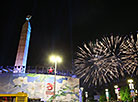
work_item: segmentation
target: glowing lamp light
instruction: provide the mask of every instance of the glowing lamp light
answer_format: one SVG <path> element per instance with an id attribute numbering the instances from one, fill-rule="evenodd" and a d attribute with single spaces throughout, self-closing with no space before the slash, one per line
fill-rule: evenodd
<path id="1" fill-rule="evenodd" d="M 80 88 L 82 92 L 84 88 L 82 87 L 80 87 Z"/>
<path id="2" fill-rule="evenodd" d="M 108 89 L 105 89 L 106 92 L 108 92 Z"/>
<path id="3" fill-rule="evenodd" d="M 138 93 L 138 90 L 135 90 L 135 93 Z"/>
<path id="4" fill-rule="evenodd" d="M 118 85 L 116 85 L 113 87 L 117 89 L 118 87 Z"/>
<path id="5" fill-rule="evenodd" d="M 129 79 L 128 82 L 131 83 L 134 81 L 131 79 Z"/>
<path id="6" fill-rule="evenodd" d="M 51 57 L 50 55 L 50 61 L 53 62 L 60 62 L 58 63 L 62 62 L 62 61 L 61 57 L 52 55 Z"/>

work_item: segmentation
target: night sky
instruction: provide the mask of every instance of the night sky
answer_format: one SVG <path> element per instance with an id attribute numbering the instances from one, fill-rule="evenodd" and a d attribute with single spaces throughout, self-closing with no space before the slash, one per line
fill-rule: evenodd
<path id="1" fill-rule="evenodd" d="M 2 27 L 0 33 L 0 44 L 1 48 L 0 53 L 0 65 L 14 65 L 18 46 L 22 25 L 24 24 L 26 15 L 32 15 L 31 24 L 32 28 L 28 58 L 27 65 L 32 66 L 44 66 L 48 64 L 48 56 L 53 53 L 56 53 L 63 56 L 63 61 L 62 65 L 64 66 L 63 69 L 71 69 L 71 64 L 77 50 L 77 46 L 81 46 L 82 42 L 88 42 L 91 40 L 94 42 L 97 38 L 101 38 L 102 36 L 107 35 L 112 33 L 116 35 L 117 34 L 128 34 L 131 32 L 136 33 L 138 30 L 138 10 L 137 3 L 133 1 L 117 0 L 46 0 L 43 2 L 40 0 L 22 0 L 24 1 L 16 0 L 10 1 L 3 1 L 1 11 L 2 9 L 1 16 L 2 16 L 1 23 Z"/>

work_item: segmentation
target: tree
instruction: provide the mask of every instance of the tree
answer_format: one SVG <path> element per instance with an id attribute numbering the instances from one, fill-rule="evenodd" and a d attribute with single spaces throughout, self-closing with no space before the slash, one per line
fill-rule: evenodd
<path id="1" fill-rule="evenodd" d="M 106 97 L 105 94 L 101 94 L 103 95 L 100 95 L 100 97 L 99 101 L 101 102 L 105 102 L 106 101 Z"/>
<path id="2" fill-rule="evenodd" d="M 129 86 L 124 86 L 126 87 L 121 87 L 120 92 L 121 100 L 123 101 L 127 101 L 128 99 L 129 102 L 133 100 L 132 99 L 130 96 L 130 91 L 128 87 Z"/>

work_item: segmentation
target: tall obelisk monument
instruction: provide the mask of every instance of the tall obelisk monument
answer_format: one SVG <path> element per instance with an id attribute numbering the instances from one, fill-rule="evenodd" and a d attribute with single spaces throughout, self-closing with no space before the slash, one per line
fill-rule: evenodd
<path id="1" fill-rule="evenodd" d="M 25 73 L 26 68 L 27 58 L 29 46 L 30 37 L 31 31 L 31 26 L 29 21 L 31 18 L 31 17 L 29 14 L 26 18 L 26 20 L 22 27 L 21 36 L 20 34 L 20 39 L 18 47 L 18 51 L 17 52 L 15 64 L 14 73 Z"/>

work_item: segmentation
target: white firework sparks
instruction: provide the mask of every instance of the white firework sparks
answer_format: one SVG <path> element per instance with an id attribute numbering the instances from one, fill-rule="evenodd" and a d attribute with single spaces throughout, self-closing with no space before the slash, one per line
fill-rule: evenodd
<path id="1" fill-rule="evenodd" d="M 113 35 L 109 37 L 105 37 L 100 41 L 97 40 L 95 44 L 91 44 L 93 43 L 91 42 L 87 44 L 86 43 L 82 46 L 84 47 L 79 47 L 79 51 L 77 53 L 77 58 L 76 58 L 74 63 L 76 68 L 76 74 L 82 78 L 84 78 L 84 83 L 89 83 L 89 87 L 91 84 L 98 85 L 98 84 L 100 85 L 103 83 L 107 83 L 114 79 L 124 75 L 124 70 L 126 70 L 127 69 L 124 64 L 126 63 L 124 59 L 123 60 L 124 54 L 124 49 L 126 46 L 126 37 L 120 37 L 118 36 L 114 37 Z"/>
<path id="2" fill-rule="evenodd" d="M 124 64 L 125 62 L 124 66 L 129 74 L 133 74 L 137 69 L 138 63 L 138 34 L 134 35 L 130 34 L 132 35 L 128 36 L 123 48 L 123 53 L 122 60 Z"/>

